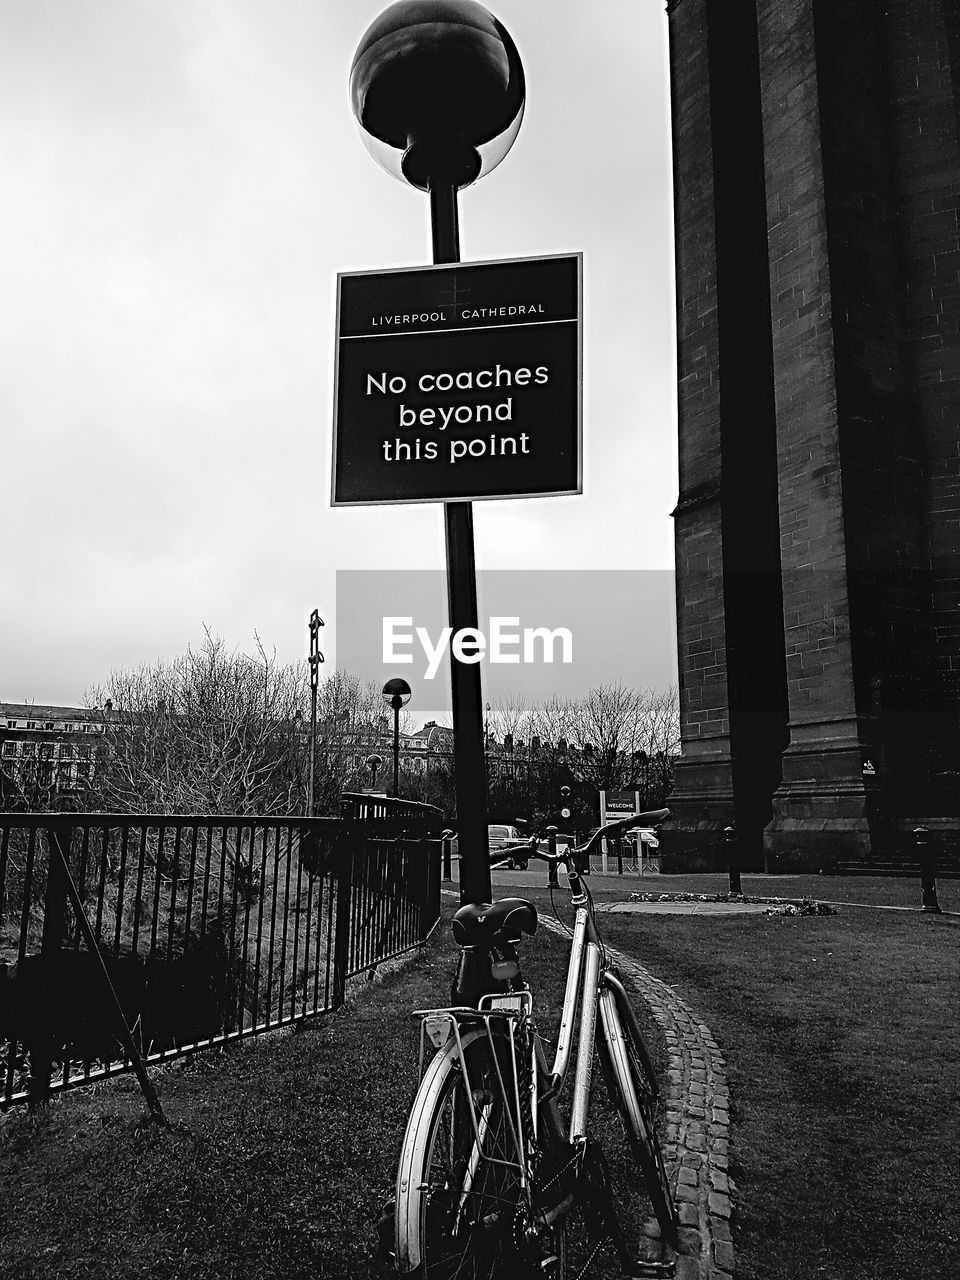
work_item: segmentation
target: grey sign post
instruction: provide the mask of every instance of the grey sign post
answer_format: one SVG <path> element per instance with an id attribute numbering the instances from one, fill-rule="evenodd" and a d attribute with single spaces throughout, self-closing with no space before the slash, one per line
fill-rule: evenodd
<path id="1" fill-rule="evenodd" d="M 363 35 L 352 66 L 350 81 L 351 102 L 369 150 L 390 173 L 429 194 L 434 265 L 460 263 L 457 192 L 496 166 L 510 148 L 519 130 L 525 99 L 525 83 L 520 57 L 508 32 L 483 6 L 471 0 L 446 0 L 426 6 L 418 0 L 402 0 L 386 9 Z M 460 858 L 460 890 L 462 902 L 486 902 L 491 896 L 487 827 L 481 696 L 479 665 L 451 663 L 455 743 L 454 764 Z M 445 502 L 446 546 L 449 623 L 454 632 L 478 626 L 472 504 L 465 496 L 436 494 Z M 361 463 L 358 478 L 373 480 L 380 465 Z M 346 425 L 338 416 L 338 445 Z M 373 314 L 414 314 L 387 309 Z M 385 468 L 401 466 L 384 456 Z M 356 474 L 342 477 L 346 486 Z"/>

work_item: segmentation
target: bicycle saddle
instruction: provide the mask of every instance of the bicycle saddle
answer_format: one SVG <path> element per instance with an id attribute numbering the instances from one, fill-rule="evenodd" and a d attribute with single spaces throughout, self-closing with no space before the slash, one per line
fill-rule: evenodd
<path id="1" fill-rule="evenodd" d="M 517 898 L 506 898 L 493 903 L 466 904 L 457 911 L 453 919 L 452 930 L 455 941 L 461 945 L 490 945 L 499 935 L 510 941 L 518 941 L 522 933 L 535 934 L 538 918 L 537 909 L 531 902 Z"/>

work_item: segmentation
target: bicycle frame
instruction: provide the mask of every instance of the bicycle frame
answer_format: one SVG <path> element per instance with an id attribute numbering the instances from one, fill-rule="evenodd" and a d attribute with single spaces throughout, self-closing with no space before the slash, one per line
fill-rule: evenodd
<path id="1" fill-rule="evenodd" d="M 570 1060 L 578 1009 L 580 1007 L 580 1029 L 574 1085 L 569 1141 L 585 1137 L 592 1076 L 593 1046 L 595 1040 L 601 968 L 599 946 L 595 928 L 586 907 L 580 906 L 576 913 L 556 1054 L 551 1073 L 553 1086 L 559 1093 L 563 1086 Z"/>

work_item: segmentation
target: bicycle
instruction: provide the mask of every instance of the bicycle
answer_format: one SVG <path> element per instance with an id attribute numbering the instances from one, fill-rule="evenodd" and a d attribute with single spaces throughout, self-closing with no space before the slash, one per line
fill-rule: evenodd
<path id="1" fill-rule="evenodd" d="M 424 1278 L 545 1276 L 558 1280 L 594 1274 L 602 1253 L 612 1247 L 622 1274 L 641 1277 L 674 1274 L 678 1219 L 654 1124 L 658 1086 L 626 991 L 603 950 L 585 877 L 598 841 L 637 825 L 655 825 L 670 811 L 658 810 L 609 824 L 581 846 L 543 854 L 535 837 L 525 844 L 529 856 L 567 870 L 575 916 L 559 1032 L 551 1067 L 533 1016 L 533 996 L 522 975 L 517 945 L 537 928 L 537 907 L 520 898 L 460 906 L 451 926 L 460 951 L 450 1008 L 414 1011 L 421 1020 L 421 1080 L 403 1136 L 392 1214 L 381 1221 L 392 1235 L 394 1265 L 400 1273 Z M 591 1133 L 591 1102 L 595 1052 L 658 1223 L 648 1250 L 658 1257 L 635 1257 L 618 1215 L 602 1146 Z M 569 1118 L 565 1123 L 559 1104 L 570 1063 L 576 1059 Z M 436 1050 L 424 1070 L 427 1045 Z"/>

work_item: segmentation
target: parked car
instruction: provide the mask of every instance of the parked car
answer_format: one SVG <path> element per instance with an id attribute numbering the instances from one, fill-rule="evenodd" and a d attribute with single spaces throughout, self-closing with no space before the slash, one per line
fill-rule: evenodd
<path id="1" fill-rule="evenodd" d="M 488 829 L 488 839 L 491 865 L 503 864 L 508 868 L 526 869 L 528 860 L 523 849 L 512 854 L 508 851 L 525 842 L 525 838 L 516 826 L 505 824 L 489 824 Z"/>

